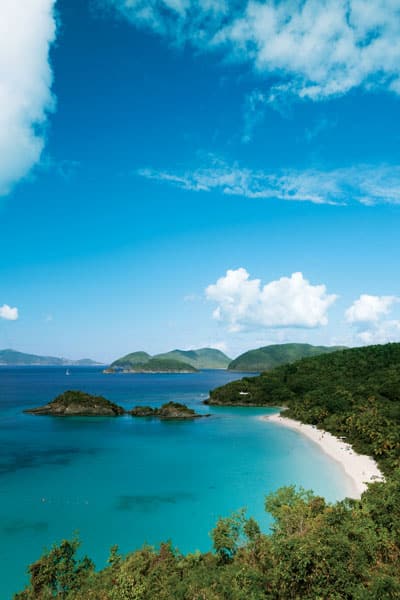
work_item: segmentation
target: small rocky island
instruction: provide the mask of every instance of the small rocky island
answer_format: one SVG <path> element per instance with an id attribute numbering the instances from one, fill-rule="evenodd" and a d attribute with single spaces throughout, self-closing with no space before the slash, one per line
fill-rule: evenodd
<path id="1" fill-rule="evenodd" d="M 202 415 L 197 413 L 192 409 L 183 404 L 170 401 L 159 408 L 152 408 L 148 406 L 136 406 L 131 411 L 127 411 L 133 416 L 138 417 L 156 417 L 162 419 L 192 419 L 209 415 Z"/>
<path id="2" fill-rule="evenodd" d="M 209 415 L 200 415 L 186 405 L 170 401 L 159 408 L 153 408 L 146 406 L 137 406 L 127 412 L 123 408 L 101 396 L 96 396 L 85 392 L 68 390 L 47 404 L 37 408 L 23 410 L 25 414 L 59 416 L 63 417 L 70 416 L 117 416 L 128 414 L 137 417 L 154 417 L 162 419 L 191 419 Z"/>
<path id="3" fill-rule="evenodd" d="M 71 416 L 116 416 L 123 415 L 125 412 L 123 408 L 101 396 L 96 396 L 80 391 L 76 391 L 68 390 L 47 404 L 38 408 L 28 409 L 23 412 L 36 415 Z"/>

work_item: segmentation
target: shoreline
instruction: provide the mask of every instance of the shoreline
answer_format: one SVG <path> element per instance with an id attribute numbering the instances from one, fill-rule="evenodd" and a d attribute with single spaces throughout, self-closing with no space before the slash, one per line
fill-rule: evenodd
<path id="1" fill-rule="evenodd" d="M 319 446 L 322 451 L 340 464 L 346 474 L 350 479 L 352 483 L 352 488 L 346 495 L 351 498 L 359 500 L 362 494 L 367 488 L 367 484 L 376 481 L 384 481 L 384 477 L 374 459 L 370 456 L 357 454 L 350 444 L 315 426 L 301 423 L 302 422 L 282 416 L 278 413 L 270 415 L 261 416 L 260 419 L 266 421 L 295 430 L 302 434 Z"/>

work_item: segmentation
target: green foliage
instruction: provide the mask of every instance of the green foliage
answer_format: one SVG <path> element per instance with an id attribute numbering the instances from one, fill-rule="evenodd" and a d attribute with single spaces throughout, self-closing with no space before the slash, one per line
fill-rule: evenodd
<path id="1" fill-rule="evenodd" d="M 79 589 L 83 583 L 93 571 L 94 566 L 91 560 L 85 557 L 79 561 L 76 557 L 76 552 L 79 546 L 79 541 L 75 539 L 71 541 L 63 540 L 59 546 L 54 546 L 50 551 L 29 567 L 30 579 L 30 584 L 28 589 L 21 593 L 15 596 L 15 600 L 30 600 L 31 598 L 37 600 L 46 600 L 50 598 L 66 599 L 71 593 Z"/>
<path id="2" fill-rule="evenodd" d="M 54 398 L 50 403 L 41 407 L 25 410 L 24 412 L 41 415 L 56 415 L 65 416 L 82 415 L 80 416 L 103 415 L 116 416 L 124 414 L 124 409 L 108 400 L 102 396 L 93 395 L 88 393 L 77 390 L 68 390 Z"/>
<path id="3" fill-rule="evenodd" d="M 111 365 L 111 367 L 116 367 L 126 369 L 139 364 L 145 364 L 151 357 L 149 354 L 143 351 L 138 351 L 126 355 L 114 361 Z"/>
<path id="4" fill-rule="evenodd" d="M 246 522 L 245 515 L 245 511 L 241 510 L 226 518 L 220 518 L 212 533 L 213 546 L 217 554 L 222 561 L 225 562 L 232 559 L 237 552 L 240 544 L 244 536 L 244 529 Z"/>
<path id="5" fill-rule="evenodd" d="M 136 370 L 142 372 L 177 372 L 181 371 L 186 372 L 194 372 L 198 370 L 188 363 L 183 362 L 178 360 L 170 359 L 164 359 L 152 358 L 145 363 L 145 364 L 133 366 L 131 370 Z"/>
<path id="6" fill-rule="evenodd" d="M 192 409 L 183 404 L 171 401 L 164 404 L 159 408 L 154 408 L 147 406 L 139 406 L 128 412 L 133 416 L 140 417 L 157 417 L 163 419 L 195 418 L 201 416 Z"/>
<path id="7" fill-rule="evenodd" d="M 248 351 L 244 353 L 229 363 L 228 369 L 231 370 L 247 372 L 260 372 L 270 370 L 281 365 L 294 362 L 302 358 L 314 356 L 335 351 L 343 347 L 335 347 L 313 346 L 309 344 L 288 343 L 284 344 L 271 345 Z"/>

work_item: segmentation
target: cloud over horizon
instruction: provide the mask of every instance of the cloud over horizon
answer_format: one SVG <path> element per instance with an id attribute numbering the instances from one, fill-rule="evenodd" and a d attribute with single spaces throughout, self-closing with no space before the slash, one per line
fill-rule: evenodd
<path id="1" fill-rule="evenodd" d="M 27 2 L 18 2 L 14 0 L 2 0 L 0 8 L 0 119 L 0 196 L 9 193 L 13 185 L 26 175 L 39 160 L 45 143 L 45 129 L 47 116 L 54 106 L 54 99 L 51 92 L 52 72 L 49 62 L 49 47 L 55 38 L 56 24 L 53 11 L 54 7 L 54 0 L 31 0 Z"/>
<path id="2" fill-rule="evenodd" d="M 400 4 L 395 0 L 322 0 L 305 0 L 296 4 L 289 0 L 258 2 L 253 0 L 231 3 L 220 0 L 101 0 L 112 6 L 135 26 L 153 31 L 178 46 L 190 45 L 203 52 L 223 51 L 230 61 L 248 64 L 269 89 L 267 101 L 273 104 L 282 96 L 290 96 L 314 101 L 342 95 L 357 87 L 367 90 L 383 89 L 400 95 Z"/>
<path id="3" fill-rule="evenodd" d="M 229 332 L 233 332 L 260 327 L 267 328 L 314 328 L 328 324 L 327 310 L 338 298 L 333 294 L 328 294 L 325 285 L 312 285 L 300 272 L 294 273 L 289 277 L 284 277 L 261 286 L 261 279 L 252 279 L 245 268 L 228 269 L 225 275 L 206 288 L 205 293 L 207 299 L 218 304 L 213 313 L 213 318 L 227 324 Z"/>

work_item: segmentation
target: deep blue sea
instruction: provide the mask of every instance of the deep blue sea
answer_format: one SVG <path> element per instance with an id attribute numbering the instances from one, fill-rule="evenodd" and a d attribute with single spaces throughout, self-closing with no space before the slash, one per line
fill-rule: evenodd
<path id="1" fill-rule="evenodd" d="M 209 390 L 244 375 L 219 371 L 204 371 L 193 374 L 133 374 L 103 375 L 100 368 L 71 367 L 69 377 L 63 367 L 0 367 L 0 528 L 1 600 L 6 600 L 25 585 L 27 565 L 40 556 L 45 547 L 79 532 L 83 551 L 91 556 L 99 567 L 104 566 L 111 545 L 118 544 L 122 553 L 137 548 L 146 542 L 154 545 L 169 539 L 182 551 L 208 550 L 211 546 L 209 534 L 217 518 L 245 506 L 266 530 L 270 521 L 263 508 L 265 494 L 283 485 L 295 483 L 314 490 L 331 500 L 344 497 L 349 483 L 340 466 L 321 452 L 316 445 L 296 432 L 262 421 L 257 417 L 272 411 L 267 409 L 213 408 L 202 404 Z M 58 418 L 22 414 L 23 409 L 44 404 L 66 389 L 78 389 L 101 395 L 128 408 L 141 404 L 158 406 L 169 400 L 183 402 L 199 411 L 213 414 L 210 418 L 184 422 L 126 417 L 112 418 Z"/>

